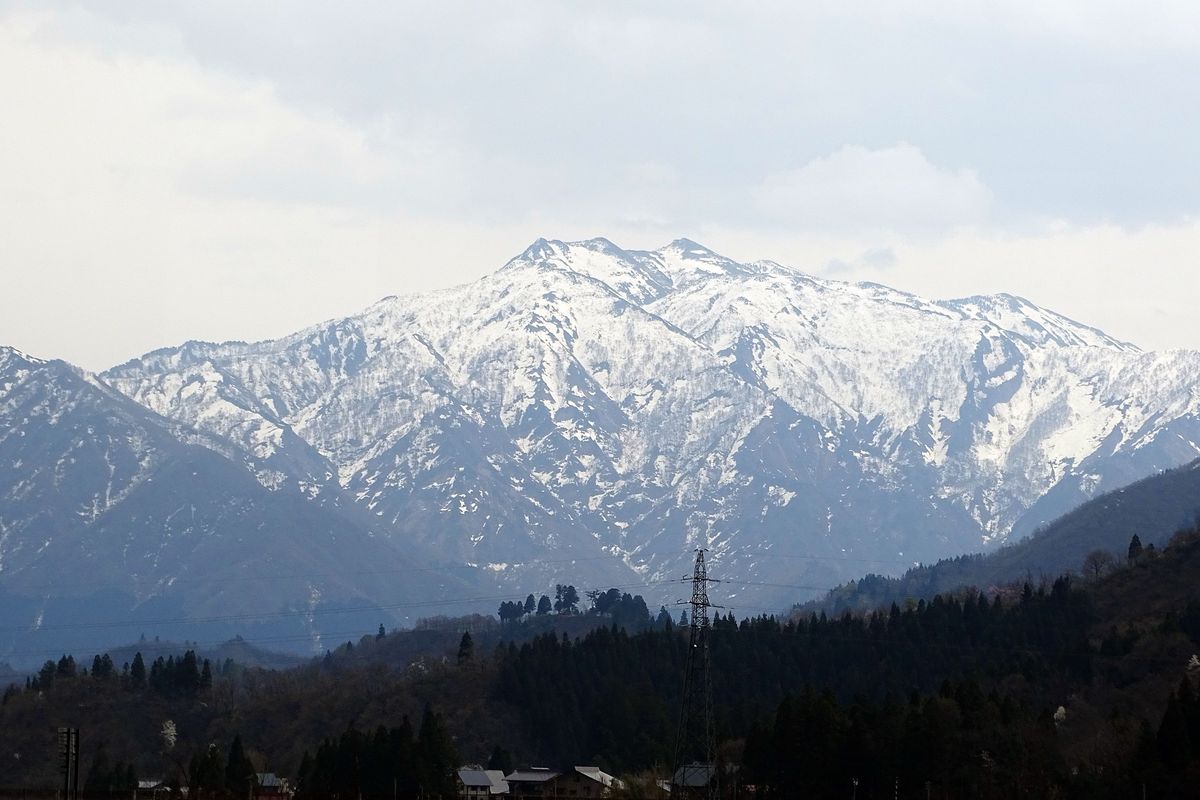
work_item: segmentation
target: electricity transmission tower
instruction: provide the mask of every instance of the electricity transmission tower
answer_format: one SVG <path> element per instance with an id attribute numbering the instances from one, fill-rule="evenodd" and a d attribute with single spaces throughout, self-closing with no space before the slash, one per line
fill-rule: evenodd
<path id="1" fill-rule="evenodd" d="M 719 777 L 716 770 L 709 646 L 710 622 L 708 609 L 722 607 L 711 604 L 708 597 L 708 583 L 720 582 L 707 576 L 704 549 L 697 549 L 692 577 L 682 579 L 692 587 L 689 621 L 689 641 L 673 758 L 671 782 L 673 798 L 692 797 L 719 800 Z"/>

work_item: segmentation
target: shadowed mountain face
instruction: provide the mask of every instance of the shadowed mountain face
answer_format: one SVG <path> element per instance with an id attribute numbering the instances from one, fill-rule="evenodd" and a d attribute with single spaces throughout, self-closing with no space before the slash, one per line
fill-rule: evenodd
<path id="1" fill-rule="evenodd" d="M 1185 465 L 1156 474 L 1092 498 L 1030 536 L 984 554 L 962 555 L 915 567 L 894 578 L 872 573 L 844 584 L 822 598 L 799 606 L 802 615 L 822 610 L 837 616 L 847 610 L 869 611 L 917 598 L 932 599 L 936 594 L 952 594 L 972 587 L 986 592 L 1016 582 L 1051 580 L 1067 572 L 1091 577 L 1115 564 L 1125 563 L 1134 534 L 1145 547 L 1165 548 L 1177 533 L 1200 530 L 1200 458 Z M 1085 563 L 1096 550 L 1110 555 L 1113 561 Z"/>
<path id="2" fill-rule="evenodd" d="M 5 348 L 0 353 L 0 644 L 18 662 L 28 662 L 48 652 L 134 638 L 142 630 L 176 633 L 182 638 L 221 637 L 249 627 L 299 648 L 321 646 L 323 633 L 345 629 L 345 615 L 325 618 L 335 607 L 359 607 L 458 597 L 473 581 L 451 569 L 447 578 L 413 568 L 419 548 L 405 554 L 374 534 L 368 519 L 352 505 L 342 508 L 337 493 L 271 491 L 229 443 L 166 420 L 118 393 L 99 380 L 61 362 L 42 362 Z M 290 612 L 265 623 L 244 618 L 247 613 L 286 610 Z M 379 624 L 380 612 L 359 613 L 356 625 Z M 221 617 L 198 627 L 186 619 Z"/>
<path id="3" fill-rule="evenodd" d="M 200 578 L 262 558 L 302 559 L 338 576 L 324 593 L 396 604 L 395 585 L 374 586 L 365 564 L 419 563 L 445 592 L 540 592 L 559 580 L 582 586 L 643 583 L 650 599 L 673 599 L 678 590 L 653 584 L 686 573 L 693 547 L 706 546 L 732 605 L 748 612 L 784 604 L 864 570 L 899 572 L 906 564 L 999 544 L 1057 516 L 1099 492 L 1190 460 L 1200 453 L 1200 353 L 1147 353 L 1018 298 L 1003 295 L 934 302 L 876 285 L 821 280 L 770 262 L 738 264 L 684 239 L 653 252 L 626 251 L 599 239 L 575 243 L 539 241 L 492 275 L 452 290 L 386 299 L 361 313 L 270 342 L 185 345 L 152 353 L 95 376 L 9 354 L 0 377 L 0 587 L 19 593 L 46 579 L 46 553 L 88 559 L 113 579 L 139 569 L 138 596 L 170 596 L 184 575 Z M 211 495 L 205 533 L 186 525 L 193 491 Z M 70 404 L 77 437 L 29 404 Z M 206 608 L 225 608 L 237 593 L 199 584 Z M 281 603 L 302 602 L 303 580 L 271 597 Z M 70 478 L 53 479 L 68 452 L 76 453 Z M 187 480 L 191 462 L 209 464 L 204 480 Z M 305 525 L 279 525 L 283 505 Z M 221 516 L 232 492 L 244 510 Z M 200 546 L 204 537 L 222 537 L 220 549 Z"/>

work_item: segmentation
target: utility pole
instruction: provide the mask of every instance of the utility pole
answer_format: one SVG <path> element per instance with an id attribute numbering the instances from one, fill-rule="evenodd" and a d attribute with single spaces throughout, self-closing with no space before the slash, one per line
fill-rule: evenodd
<path id="1" fill-rule="evenodd" d="M 704 548 L 697 549 L 692 576 L 681 579 L 691 584 L 689 627 L 689 640 L 671 776 L 672 798 L 687 796 L 696 788 L 700 788 L 699 796 L 711 800 L 720 800 L 720 777 L 717 773 L 712 708 L 712 693 L 709 656 L 710 608 L 721 608 L 709 602 L 707 585 L 718 581 L 707 576 Z M 698 778 L 707 782 L 703 787 L 694 787 L 693 780 Z"/>

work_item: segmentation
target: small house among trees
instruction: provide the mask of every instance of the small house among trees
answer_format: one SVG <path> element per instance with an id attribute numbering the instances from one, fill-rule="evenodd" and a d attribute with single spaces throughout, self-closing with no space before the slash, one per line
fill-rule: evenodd
<path id="1" fill-rule="evenodd" d="M 528 798 L 606 798 L 614 789 L 623 788 L 623 782 L 595 766 L 576 766 L 560 771 L 542 767 L 533 767 L 516 770 L 505 778 L 511 797 L 515 799 Z"/>
<path id="2" fill-rule="evenodd" d="M 462 800 L 478 800 L 495 796 L 507 796 L 509 792 L 509 786 L 502 771 L 498 770 L 485 770 L 476 765 L 471 765 L 457 770 L 457 796 Z"/>
<path id="3" fill-rule="evenodd" d="M 554 796 L 553 790 L 554 782 L 560 773 L 545 767 L 530 767 L 522 769 L 518 769 L 505 777 L 511 797 L 515 800 L 525 800 L 529 798 L 549 798 Z"/>
<path id="4" fill-rule="evenodd" d="M 292 793 L 287 779 L 280 777 L 274 773 L 255 773 L 255 784 L 252 797 L 256 800 L 283 800 L 283 798 L 290 798 Z"/>
<path id="5" fill-rule="evenodd" d="M 621 788 L 622 784 L 620 780 L 594 766 L 576 766 L 572 770 L 564 772 L 554 782 L 554 797 L 560 797 L 599 798 L 607 796 L 613 788 Z"/>

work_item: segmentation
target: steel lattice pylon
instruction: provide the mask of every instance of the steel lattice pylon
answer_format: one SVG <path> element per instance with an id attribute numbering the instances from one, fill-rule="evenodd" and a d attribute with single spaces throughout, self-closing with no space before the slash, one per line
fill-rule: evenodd
<path id="1" fill-rule="evenodd" d="M 707 584 L 720 581 L 707 577 L 704 549 L 697 549 L 692 577 L 683 577 L 684 582 L 690 581 L 692 590 L 690 602 L 689 640 L 671 772 L 672 797 L 696 797 L 718 800 L 720 793 L 715 756 L 715 737 L 713 723 L 709 644 L 710 625 L 709 608 L 720 608 L 710 603 Z"/>

